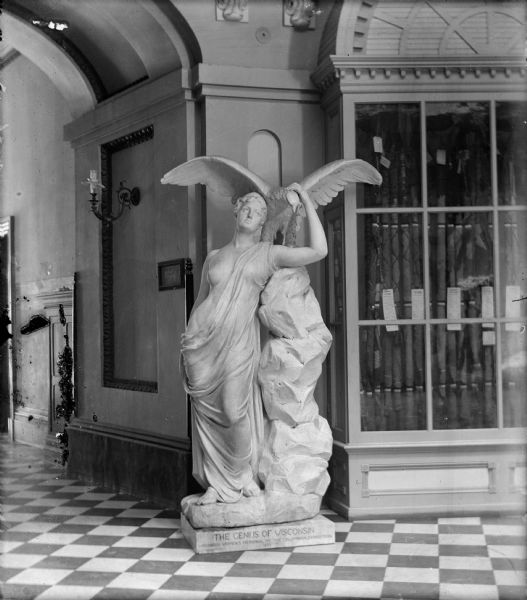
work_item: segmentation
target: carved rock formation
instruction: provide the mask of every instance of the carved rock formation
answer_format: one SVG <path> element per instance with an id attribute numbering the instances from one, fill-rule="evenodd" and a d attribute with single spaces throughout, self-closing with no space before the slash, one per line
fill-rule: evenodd
<path id="1" fill-rule="evenodd" d="M 259 466 L 259 477 L 264 484 L 266 492 L 280 492 L 300 495 L 315 494 L 321 498 L 329 485 L 328 464 L 332 448 L 332 435 L 327 421 L 320 415 L 314 396 L 315 387 L 321 372 L 322 364 L 330 347 L 332 338 L 322 319 L 319 306 L 311 287 L 307 270 L 302 267 L 283 269 L 274 274 L 261 296 L 260 319 L 273 335 L 265 344 L 260 361 L 259 378 L 265 410 L 271 422 Z"/>

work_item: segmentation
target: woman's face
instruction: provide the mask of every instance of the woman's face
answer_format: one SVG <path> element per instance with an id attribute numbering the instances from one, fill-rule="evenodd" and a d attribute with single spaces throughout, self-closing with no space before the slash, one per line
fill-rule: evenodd
<path id="1" fill-rule="evenodd" d="M 261 196 L 253 194 L 248 194 L 240 199 L 239 207 L 236 214 L 237 226 L 246 231 L 256 231 L 262 227 L 266 220 L 267 212 L 265 202 Z"/>

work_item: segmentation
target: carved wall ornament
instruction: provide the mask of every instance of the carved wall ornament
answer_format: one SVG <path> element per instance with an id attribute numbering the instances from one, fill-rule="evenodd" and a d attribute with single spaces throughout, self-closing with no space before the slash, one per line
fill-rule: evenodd
<path id="1" fill-rule="evenodd" d="M 248 22 L 248 0 L 216 0 L 216 20 L 221 21 L 244 22 Z"/>
<path id="2" fill-rule="evenodd" d="M 302 31 L 315 28 L 315 19 L 316 15 L 322 12 L 317 8 L 317 4 L 315 0 L 283 0 L 283 25 L 294 27 L 297 31 Z"/>

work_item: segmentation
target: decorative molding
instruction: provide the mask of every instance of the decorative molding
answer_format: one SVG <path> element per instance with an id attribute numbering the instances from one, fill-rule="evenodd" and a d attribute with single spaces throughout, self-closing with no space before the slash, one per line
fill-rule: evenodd
<path id="1" fill-rule="evenodd" d="M 242 99 L 269 100 L 320 103 L 320 93 L 311 80 L 311 73 L 306 70 L 284 70 L 280 69 L 236 67 L 220 65 L 200 64 L 192 70 L 192 85 L 196 100 L 200 100 L 204 97 L 209 96 Z"/>
<path id="2" fill-rule="evenodd" d="M 372 18 L 378 4 L 378 0 L 362 0 L 357 16 L 352 35 L 350 31 L 350 37 L 352 37 L 352 42 L 353 54 L 360 53 L 364 51 L 367 41 Z"/>
<path id="3" fill-rule="evenodd" d="M 115 350 L 113 296 L 113 223 L 107 223 L 102 228 L 102 293 L 103 315 L 103 386 L 107 387 L 153 393 L 157 392 L 157 381 L 132 380 L 115 377 Z M 152 124 L 141 129 L 125 135 L 101 145 L 101 180 L 105 188 L 102 193 L 102 210 L 103 214 L 111 209 L 111 199 L 113 195 L 112 182 L 112 155 L 116 152 L 146 142 L 154 137 L 154 128 Z"/>
<path id="4" fill-rule="evenodd" d="M 340 78 L 340 70 L 334 67 L 331 59 L 327 58 L 317 67 L 312 76 L 312 80 L 319 90 L 324 93 L 336 86 Z"/>
<path id="5" fill-rule="evenodd" d="M 93 111 L 80 117 L 64 126 L 64 139 L 69 142 L 75 148 L 94 143 L 98 145 L 102 142 L 110 141 L 121 136 L 133 128 L 139 129 L 153 122 L 156 117 L 170 111 L 185 103 L 182 79 L 188 79 L 188 72 L 174 71 L 157 79 L 147 81 L 124 94 L 111 98 L 95 107 Z"/>
<path id="6" fill-rule="evenodd" d="M 216 0 L 216 20 L 221 21 L 242 22 L 246 23 L 249 19 L 248 0 Z"/>
<path id="7" fill-rule="evenodd" d="M 361 465 L 362 480 L 361 497 L 396 495 L 449 493 L 477 493 L 486 492 L 490 494 L 496 494 L 496 463 L 477 461 L 479 462 L 464 462 L 418 463 L 376 464 L 372 465 L 368 464 Z M 390 488 L 374 490 L 370 489 L 369 484 L 370 473 L 382 471 L 396 471 L 401 473 L 401 481 L 406 481 L 404 474 L 410 471 L 445 471 L 450 470 L 454 471 L 459 469 L 485 469 L 488 475 L 488 483 L 486 487 L 476 486 L 430 487 L 405 487 L 390 489 Z"/>
<path id="8" fill-rule="evenodd" d="M 68 289 L 73 289 L 74 283 L 74 279 L 73 275 L 68 277 L 63 277 L 53 278 L 35 281 L 25 282 L 16 285 L 16 295 L 21 296 L 21 295 L 32 296 L 43 296 L 46 294 L 54 294 L 57 290 Z"/>
<path id="9" fill-rule="evenodd" d="M 157 433 L 135 428 L 129 428 L 116 424 L 97 422 L 84 417 L 75 417 L 67 428 L 74 430 L 81 430 L 86 433 L 103 436 L 107 436 L 136 443 L 141 443 L 164 448 L 167 448 L 190 452 L 191 448 L 191 443 L 189 439 L 166 436 Z"/>
<path id="10" fill-rule="evenodd" d="M 140 144 L 153 138 L 154 132 L 153 124 L 128 134 L 126 134 L 114 140 L 108 142 L 103 145 L 104 149 L 111 154 L 138 144 Z M 107 192 L 107 197 L 110 195 Z"/>
<path id="11" fill-rule="evenodd" d="M 522 55 L 524 50 L 525 28 L 525 11 L 522 2 L 510 1 L 468 4 L 463 0 L 451 0 L 447 2 L 438 2 L 427 0 L 415 0 L 410 7 L 402 3 L 389 3 L 376 0 L 358 0 L 351 8 L 341 10 L 336 39 L 336 53 L 343 55 L 376 55 L 387 53 L 393 56 L 420 56 L 425 52 L 431 56 L 440 55 L 445 56 L 462 54 L 466 56 L 511 54 Z"/>
<path id="12" fill-rule="evenodd" d="M 383 87 L 404 83 L 413 90 L 417 86 L 428 85 L 434 79 L 436 84 L 452 85 L 461 80 L 464 87 L 468 89 L 470 84 L 486 78 L 487 85 L 501 87 L 503 83 L 511 84 L 516 82 L 525 87 L 527 66 L 524 60 L 508 57 L 488 57 L 484 56 L 462 57 L 417 57 L 413 58 L 403 57 L 344 57 L 334 56 L 323 62 L 313 74 L 313 81 L 321 92 L 325 92 L 338 83 L 342 91 L 356 91 L 362 86 L 376 84 Z"/>
<path id="13" fill-rule="evenodd" d="M 518 461 L 513 463 L 509 463 L 508 468 L 509 473 L 508 482 L 508 491 L 511 493 L 519 493 L 527 496 L 527 487 L 525 481 L 527 469 L 527 463 Z M 516 477 L 516 473 L 518 469 L 523 470 L 523 485 L 519 485 Z"/>
<path id="14" fill-rule="evenodd" d="M 37 294 L 36 297 L 42 304 L 43 309 L 58 309 L 59 305 L 61 304 L 66 307 L 71 307 L 73 304 L 73 289 L 63 289 L 59 290 Z"/>
<path id="15" fill-rule="evenodd" d="M 350 456 L 369 454 L 404 453 L 409 451 L 413 453 L 417 451 L 425 453 L 443 451 L 455 452 L 454 453 L 477 449 L 505 449 L 516 448 L 523 451 L 527 448 L 527 440 L 524 434 L 525 428 L 518 428 L 517 437 L 510 436 L 501 438 L 473 439 L 446 439 L 442 438 L 423 441 L 409 441 L 408 436 L 409 432 L 405 432 L 406 441 L 389 441 L 381 435 L 380 441 L 368 443 L 345 443 L 334 440 L 334 446 L 344 451 Z M 437 432 L 444 435 L 444 430 Z M 383 434 L 392 432 L 376 432 Z"/>

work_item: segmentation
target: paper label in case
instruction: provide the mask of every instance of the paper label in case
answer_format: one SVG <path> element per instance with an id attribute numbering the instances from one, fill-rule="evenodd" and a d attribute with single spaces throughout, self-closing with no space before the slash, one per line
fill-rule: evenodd
<path id="1" fill-rule="evenodd" d="M 461 317 L 461 288 L 457 287 L 447 287 L 447 319 L 452 320 L 459 320 Z M 461 330 L 461 323 L 448 323 L 447 326 L 447 330 Z"/>
<path id="2" fill-rule="evenodd" d="M 393 289 L 383 289 L 382 296 L 383 309 L 384 319 L 388 321 L 393 321 L 397 319 L 396 310 L 394 299 Z M 387 331 L 397 331 L 399 326 L 395 325 L 387 325 L 386 328 Z"/>
<path id="3" fill-rule="evenodd" d="M 438 149 L 436 152 L 436 163 L 439 165 L 446 165 L 446 150 L 442 149 Z"/>
<path id="4" fill-rule="evenodd" d="M 416 288 L 411 290 L 411 316 L 412 320 L 424 320 L 424 290 Z"/>
<path id="5" fill-rule="evenodd" d="M 485 318 L 494 319 L 494 294 L 492 286 L 482 286 L 481 289 L 481 317 Z M 493 328 L 495 324 L 491 323 L 483 323 L 483 328 Z"/>
<path id="6" fill-rule="evenodd" d="M 505 310 L 505 316 L 508 318 L 521 318 L 521 307 L 520 303 L 521 293 L 519 285 L 506 285 Z M 521 331 L 521 323 L 509 323 L 511 322 L 505 324 L 505 331 Z"/>

